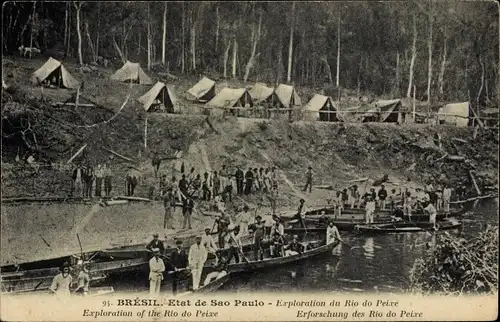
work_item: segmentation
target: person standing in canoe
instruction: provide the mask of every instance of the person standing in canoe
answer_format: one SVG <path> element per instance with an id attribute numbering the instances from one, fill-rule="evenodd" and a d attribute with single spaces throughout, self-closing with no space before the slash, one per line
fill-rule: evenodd
<path id="1" fill-rule="evenodd" d="M 365 222 L 366 224 L 370 224 L 374 222 L 375 202 L 374 198 L 370 195 L 368 195 L 366 199 L 365 212 Z"/>
<path id="2" fill-rule="evenodd" d="M 225 239 L 225 243 L 229 248 L 229 254 L 227 260 L 228 265 L 230 263 L 232 258 L 234 257 L 235 259 L 235 263 L 239 263 L 240 262 L 240 258 L 239 254 L 243 253 L 242 252 L 242 248 L 241 241 L 238 234 L 239 234 L 239 226 L 235 226 L 231 223 L 227 228 L 228 233 L 226 234 Z"/>
<path id="3" fill-rule="evenodd" d="M 188 258 L 189 266 L 191 270 L 193 283 L 193 290 L 197 290 L 199 288 L 203 267 L 207 259 L 207 251 L 201 243 L 202 237 L 197 235 L 196 239 L 196 243 L 191 246 L 189 252 Z"/>
<path id="4" fill-rule="evenodd" d="M 339 232 L 337 228 L 334 224 L 333 221 L 329 221 L 326 232 L 326 243 L 328 244 L 332 242 L 333 240 L 338 239 L 340 242 L 341 238 Z"/>
<path id="5" fill-rule="evenodd" d="M 378 197 L 380 202 L 379 206 L 381 209 L 385 209 L 386 205 L 386 201 L 388 194 L 386 190 L 385 191 L 385 187 L 382 183 L 381 188 L 378 192 Z"/>
<path id="6" fill-rule="evenodd" d="M 306 228 L 305 219 L 305 215 L 307 211 L 305 204 L 305 200 L 304 199 L 300 199 L 300 203 L 297 211 L 296 218 L 299 222 L 302 228 Z"/>
<path id="7" fill-rule="evenodd" d="M 160 239 L 159 241 L 159 234 L 155 233 L 153 235 L 153 239 L 146 247 L 147 250 L 154 253 L 158 251 L 160 254 L 164 254 L 165 248 L 163 243 Z"/>
<path id="8" fill-rule="evenodd" d="M 431 202 L 427 201 L 426 201 L 423 206 L 424 206 L 424 212 L 429 214 L 429 223 L 433 225 L 433 229 L 436 230 L 437 230 L 436 219 L 437 215 L 437 211 L 433 204 Z"/>
<path id="9" fill-rule="evenodd" d="M 172 275 L 172 291 L 175 297 L 177 293 L 177 288 L 179 280 L 183 279 L 187 274 L 185 273 L 188 268 L 188 256 L 182 248 L 182 240 L 176 240 L 176 248 L 171 254 L 169 263 L 172 265 L 172 271 L 168 273 Z"/>
<path id="10" fill-rule="evenodd" d="M 271 241 L 270 252 L 271 257 L 278 257 L 282 252 L 281 253 L 281 248 L 284 242 L 283 239 L 284 231 L 284 227 L 280 220 L 279 216 L 275 215 L 272 216 L 272 217 L 274 221 L 272 226 L 271 227 L 270 237 Z"/>
<path id="11" fill-rule="evenodd" d="M 254 235 L 254 240 L 253 238 L 254 246 L 254 252 L 255 260 L 263 260 L 264 251 L 263 249 L 262 242 L 264 235 L 265 229 L 265 225 L 263 221 L 262 220 L 262 216 L 258 215 L 257 215 L 255 219 L 256 219 Z"/>
<path id="12" fill-rule="evenodd" d="M 449 212 L 450 210 L 450 203 L 452 191 L 450 187 L 446 186 L 445 186 L 442 193 L 443 205 L 443 207 L 445 212 Z"/>
<path id="13" fill-rule="evenodd" d="M 58 296 L 70 296 L 70 287 L 72 283 L 73 279 L 70 273 L 70 266 L 68 262 L 65 262 L 60 268 L 61 273 L 60 273 L 54 277 L 51 285 L 49 290 Z"/>
<path id="14" fill-rule="evenodd" d="M 207 227 L 206 229 L 205 227 L 205 233 L 202 237 L 202 245 L 206 248 L 207 252 L 212 254 L 215 255 L 217 261 L 217 254 L 218 248 L 212 236 L 211 235 L 211 229 Z"/>
<path id="15" fill-rule="evenodd" d="M 150 295 L 156 295 L 156 296 L 160 294 L 161 283 L 163 279 L 163 274 L 165 270 L 165 266 L 163 261 L 160 257 L 160 251 L 156 249 L 154 252 L 154 256 L 150 259 L 149 264 L 150 271 L 149 275 L 150 287 Z"/>

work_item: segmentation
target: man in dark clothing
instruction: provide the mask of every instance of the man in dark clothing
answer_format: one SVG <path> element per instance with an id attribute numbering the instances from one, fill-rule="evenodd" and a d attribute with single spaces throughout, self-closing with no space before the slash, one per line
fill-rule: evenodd
<path id="1" fill-rule="evenodd" d="M 127 192 L 127 196 L 133 196 L 136 185 L 137 185 L 138 181 L 136 174 L 133 168 L 131 167 L 130 167 L 126 177 Z"/>
<path id="2" fill-rule="evenodd" d="M 372 199 L 372 200 L 376 200 L 377 195 L 375 189 L 376 188 L 370 188 L 370 195 Z"/>
<path id="3" fill-rule="evenodd" d="M 386 192 L 385 187 L 382 183 L 381 188 L 378 192 L 379 201 L 380 201 L 379 207 L 382 209 L 385 209 L 386 205 L 387 191 Z"/>
<path id="4" fill-rule="evenodd" d="M 165 210 L 164 223 L 164 228 L 169 229 L 174 229 L 172 222 L 173 220 L 173 214 L 175 207 L 175 199 L 173 194 L 172 189 L 168 189 L 163 196 L 163 201 Z"/>
<path id="5" fill-rule="evenodd" d="M 159 254 L 164 254 L 165 248 L 163 242 L 158 239 L 159 235 L 156 233 L 154 234 L 153 235 L 153 239 L 146 247 L 146 249 L 152 252 L 156 251 L 157 250 L 161 253 Z"/>
<path id="6" fill-rule="evenodd" d="M 176 240 L 176 249 L 172 252 L 170 257 L 170 261 L 169 261 L 172 266 L 172 290 L 174 295 L 178 294 L 177 293 L 177 288 L 179 280 L 184 279 L 189 275 L 186 271 L 188 266 L 188 256 L 186 252 L 182 248 L 182 240 Z"/>
<path id="7" fill-rule="evenodd" d="M 305 201 L 304 199 L 300 199 L 300 203 L 298 208 L 297 213 L 295 216 L 295 220 L 296 218 L 300 224 L 300 228 L 306 228 L 305 219 L 305 209 L 304 205 Z"/>
<path id="8" fill-rule="evenodd" d="M 237 169 L 235 173 L 236 182 L 237 190 L 237 194 L 239 195 L 243 194 L 244 178 L 244 174 L 242 170 L 241 170 L 239 166 L 237 166 Z"/>
<path id="9" fill-rule="evenodd" d="M 183 199 L 183 214 L 184 218 L 183 227 L 182 229 L 186 229 L 186 225 L 188 225 L 188 229 L 192 229 L 191 222 L 191 217 L 194 206 L 194 202 L 192 198 L 189 196 L 185 196 L 188 197 Z"/>
<path id="10" fill-rule="evenodd" d="M 245 175 L 246 182 L 245 183 L 245 194 L 250 194 L 252 189 L 254 176 L 252 170 L 252 168 L 249 168 Z"/>
<path id="11" fill-rule="evenodd" d="M 94 178 L 94 171 L 92 166 L 91 165 L 87 165 L 83 172 L 84 188 L 84 197 L 91 198 L 92 198 L 92 189 Z"/>
<path id="12" fill-rule="evenodd" d="M 221 181 L 219 176 L 217 172 L 218 171 L 214 171 L 213 180 L 212 185 L 213 183 L 213 196 L 214 198 L 219 195 L 221 186 Z"/>
<path id="13" fill-rule="evenodd" d="M 159 156 L 157 152 L 155 152 L 152 159 L 152 164 L 154 171 L 155 178 L 157 178 L 158 173 L 161 162 L 161 158 Z"/>
<path id="14" fill-rule="evenodd" d="M 181 193 L 185 196 L 187 196 L 188 192 L 188 180 L 187 182 L 186 177 L 183 173 L 181 180 L 179 182 L 179 189 Z M 183 199 L 185 198 L 184 196 Z"/>
<path id="15" fill-rule="evenodd" d="M 228 227 L 230 223 L 230 219 L 223 213 L 222 213 L 221 217 L 217 218 L 216 220 L 218 236 L 218 243 L 219 249 L 223 249 L 225 246 L 225 237 L 227 233 L 227 227 Z"/>
<path id="16" fill-rule="evenodd" d="M 204 174 L 204 178 L 202 186 L 203 194 L 203 200 L 208 201 L 210 201 L 211 197 L 211 191 L 210 187 L 211 185 L 209 175 L 206 171 Z"/>
<path id="17" fill-rule="evenodd" d="M 313 167 L 309 166 L 306 175 L 306 183 L 303 189 L 303 191 L 306 191 L 308 187 L 309 189 L 309 193 L 311 193 L 312 185 L 312 181 L 313 177 L 312 168 Z"/>

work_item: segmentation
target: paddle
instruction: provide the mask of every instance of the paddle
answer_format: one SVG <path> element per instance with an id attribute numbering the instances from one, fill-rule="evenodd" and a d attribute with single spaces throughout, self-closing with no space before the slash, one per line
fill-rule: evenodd
<path id="1" fill-rule="evenodd" d="M 186 268 L 176 269 L 177 270 L 168 271 L 167 273 L 171 275 L 172 274 L 176 272 L 180 272 L 182 271 L 189 270 L 189 269 L 187 266 Z"/>

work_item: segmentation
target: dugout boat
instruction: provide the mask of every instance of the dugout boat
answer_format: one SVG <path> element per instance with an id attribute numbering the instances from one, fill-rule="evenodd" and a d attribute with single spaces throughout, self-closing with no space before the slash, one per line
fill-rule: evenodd
<path id="1" fill-rule="evenodd" d="M 180 297 L 192 295 L 196 295 L 202 293 L 209 293 L 214 292 L 221 288 L 226 282 L 228 282 L 231 277 L 231 273 L 229 272 L 223 276 L 215 279 L 208 283 L 208 284 L 200 286 L 197 290 L 191 290 L 177 294 L 177 297 Z"/>
<path id="2" fill-rule="evenodd" d="M 10 293 L 27 292 L 43 290 L 47 290 L 50 286 L 54 277 L 60 273 L 59 267 L 51 267 L 45 268 L 19 271 L 1 272 L 1 289 L 2 293 Z M 140 258 L 134 259 L 116 261 L 94 262 L 88 263 L 90 279 L 92 283 L 104 280 L 110 275 L 113 274 L 139 270 L 147 267 L 148 262 Z M 78 270 L 71 272 L 75 282 L 77 276 Z"/>
<path id="3" fill-rule="evenodd" d="M 339 244 L 339 240 L 333 240 L 328 244 L 323 236 L 323 239 L 300 242 L 306 248 L 303 253 L 281 257 L 265 258 L 267 254 L 269 256 L 268 249 L 265 250 L 264 259 L 262 260 L 248 260 L 248 256 L 254 257 L 248 252 L 244 253 L 245 258 L 241 258 L 239 263 L 231 263 L 227 265 L 227 270 L 232 273 L 247 272 L 274 267 L 286 264 L 305 260 L 325 253 L 332 250 L 334 248 Z"/>
<path id="4" fill-rule="evenodd" d="M 409 233 L 414 232 L 433 231 L 434 229 L 433 225 L 428 222 L 396 222 L 388 224 L 378 224 L 360 225 L 355 228 L 356 231 L 360 233 L 371 234 L 396 233 Z M 439 221 L 436 223 L 437 229 L 435 230 L 446 230 L 457 229 L 461 227 L 462 223 L 453 217 L 448 219 Z"/>

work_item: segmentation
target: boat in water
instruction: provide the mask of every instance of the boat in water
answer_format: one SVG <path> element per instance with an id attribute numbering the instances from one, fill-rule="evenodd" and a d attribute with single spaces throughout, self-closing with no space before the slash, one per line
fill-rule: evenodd
<path id="1" fill-rule="evenodd" d="M 191 290 L 177 294 L 177 297 L 180 297 L 192 295 L 196 295 L 202 293 L 209 293 L 214 292 L 221 288 L 225 283 L 229 281 L 231 275 L 230 271 L 223 276 L 217 278 L 204 285 L 202 285 L 196 290 Z"/>
<path id="2" fill-rule="evenodd" d="M 367 234 L 399 233 L 421 232 L 426 231 L 434 231 L 434 225 L 428 222 L 407 222 L 402 221 L 386 224 L 376 224 L 360 225 L 356 226 L 355 230 L 360 233 Z M 454 218 L 447 218 L 449 219 L 441 220 L 436 222 L 436 230 L 446 230 L 457 229 L 461 227 L 463 223 Z"/>

